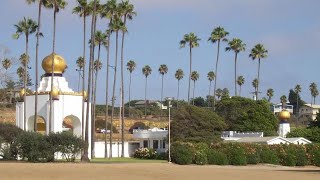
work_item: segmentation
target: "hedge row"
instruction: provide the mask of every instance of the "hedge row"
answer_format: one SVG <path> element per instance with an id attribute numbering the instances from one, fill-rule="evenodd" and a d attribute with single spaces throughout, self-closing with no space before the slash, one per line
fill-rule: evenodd
<path id="1" fill-rule="evenodd" d="M 0 131 L 0 157 L 5 160 L 19 160 L 17 159 L 26 160 L 32 162 L 51 162 L 55 160 L 55 157 L 59 156 L 69 161 L 74 162 L 77 157 L 84 148 L 85 144 L 83 140 L 75 136 L 71 132 L 53 133 L 47 135 L 43 135 L 38 133 L 32 132 L 25 132 L 18 128 L 13 125 L 7 124 L 0 124 L 0 129 L 4 131 Z M 7 135 L 10 134 L 10 136 Z"/>
<path id="2" fill-rule="evenodd" d="M 238 165 L 257 164 L 261 163 L 288 166 L 302 166 L 311 165 L 320 166 L 320 144 L 296 145 L 292 144 L 286 145 L 287 144 L 275 145 L 252 144 L 240 143 L 222 143 L 213 145 L 210 147 L 206 144 L 202 143 L 198 144 L 176 142 L 172 144 L 172 160 L 174 163 L 183 165 L 190 164 L 195 164 L 202 165 L 206 164 L 223 165 Z"/>

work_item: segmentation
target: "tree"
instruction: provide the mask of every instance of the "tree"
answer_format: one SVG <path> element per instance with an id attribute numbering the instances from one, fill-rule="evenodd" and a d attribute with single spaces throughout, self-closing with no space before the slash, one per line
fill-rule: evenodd
<path id="1" fill-rule="evenodd" d="M 283 95 L 280 97 L 280 101 L 282 104 L 282 109 L 285 109 L 286 108 L 287 98 L 285 95 Z"/>
<path id="2" fill-rule="evenodd" d="M 209 90 L 208 95 L 212 94 L 211 93 L 211 86 L 212 82 L 215 78 L 216 77 L 214 72 L 213 71 L 209 71 L 211 72 L 208 72 L 207 77 L 209 81 Z M 209 102 L 208 104 L 208 108 L 210 106 Z"/>
<path id="3" fill-rule="evenodd" d="M 237 88 L 236 84 L 237 72 L 237 58 L 238 54 L 242 51 L 245 51 L 246 44 L 242 42 L 243 41 L 237 38 L 236 38 L 232 39 L 232 40 L 228 42 L 228 48 L 227 46 L 225 50 L 228 51 L 232 51 L 230 50 L 234 51 L 235 55 L 235 60 L 234 58 L 235 64 L 234 68 L 235 70 L 234 80 L 235 92 L 235 96 L 237 96 Z"/>
<path id="4" fill-rule="evenodd" d="M 220 44 L 221 40 L 225 42 L 227 42 L 226 36 L 230 35 L 229 34 L 229 32 L 225 31 L 224 28 L 219 26 L 214 29 L 213 30 L 209 39 L 207 40 L 210 41 L 214 44 L 214 43 L 218 43 L 217 48 L 217 54 L 215 68 L 215 72 L 216 78 L 215 76 L 214 91 L 214 97 L 216 94 L 217 83 L 218 69 L 219 56 L 220 50 Z M 213 100 L 213 108 L 215 112 L 215 97 Z"/>
<path id="5" fill-rule="evenodd" d="M 131 107 L 130 103 L 131 99 L 131 87 L 132 73 L 135 69 L 136 68 L 136 64 L 135 61 L 131 60 L 128 62 L 127 63 L 127 70 L 128 70 L 130 74 L 129 89 L 129 103 L 128 101 L 129 105 L 129 118 L 130 116 L 130 111 Z"/>
<path id="6" fill-rule="evenodd" d="M 158 70 L 162 77 L 162 81 L 161 92 L 161 107 L 163 103 L 163 83 L 164 75 L 167 74 L 168 70 L 168 69 L 167 65 L 163 64 L 161 65 L 160 66 Z M 162 106 L 160 109 L 160 121 L 162 117 Z"/>
<path id="7" fill-rule="evenodd" d="M 215 94 L 219 100 L 222 96 L 222 91 L 223 93 L 222 89 L 218 88 L 216 91 L 216 94 Z"/>
<path id="8" fill-rule="evenodd" d="M 194 83 L 193 92 L 193 106 L 194 104 L 194 97 L 195 87 L 195 83 L 199 78 L 199 73 L 197 71 L 193 71 L 191 74 L 191 79 Z"/>
<path id="9" fill-rule="evenodd" d="M 204 107 L 208 106 L 207 103 L 204 98 L 200 97 L 197 97 L 191 100 L 194 102 L 194 106 L 200 107 Z"/>
<path id="10" fill-rule="evenodd" d="M 192 70 L 192 49 L 199 46 L 199 41 L 202 39 L 199 39 L 194 33 L 184 34 L 183 40 L 180 41 L 180 48 L 184 48 L 187 44 L 189 47 L 189 56 L 190 60 L 189 65 L 189 77 L 188 94 L 188 102 L 190 105 L 190 86 Z"/>
<path id="11" fill-rule="evenodd" d="M 310 84 L 309 89 L 311 93 L 312 98 L 311 103 L 311 107 L 313 103 L 314 104 L 315 104 L 315 100 L 316 98 L 319 94 L 319 92 L 317 88 L 317 84 L 313 82 L 313 83 Z"/>
<path id="12" fill-rule="evenodd" d="M 259 92 L 260 76 L 260 60 L 264 58 L 267 58 L 267 55 L 268 51 L 266 50 L 262 44 L 258 44 L 254 46 L 254 49 L 253 47 L 249 56 L 250 58 L 251 56 L 252 60 L 258 59 L 258 78 L 257 76 L 258 82 L 257 91 L 258 93 Z M 258 94 L 257 92 L 256 96 L 257 100 L 258 98 Z"/>
<path id="13" fill-rule="evenodd" d="M 80 56 L 79 58 L 78 56 L 78 60 L 77 58 L 76 64 L 79 69 L 77 69 L 75 70 L 79 72 L 78 86 L 78 90 L 79 92 L 80 82 L 80 77 L 82 77 L 81 72 L 83 73 L 83 69 L 85 65 L 84 60 L 84 58 Z"/>
<path id="14" fill-rule="evenodd" d="M 258 79 L 254 79 L 252 82 L 252 86 L 254 87 L 254 91 L 255 97 L 256 98 L 259 92 L 258 91 L 258 87 L 259 83 Z"/>
<path id="15" fill-rule="evenodd" d="M 227 88 L 223 88 L 225 89 L 222 89 L 221 94 L 221 99 L 230 98 L 230 93 L 228 89 Z"/>
<path id="16" fill-rule="evenodd" d="M 274 90 L 271 88 L 267 90 L 268 102 L 270 102 L 272 97 L 274 96 Z"/>
<path id="17" fill-rule="evenodd" d="M 28 48 L 29 42 L 29 36 L 34 33 L 35 33 L 38 27 L 37 23 L 33 20 L 29 18 L 24 17 L 24 19 L 23 20 L 18 22 L 18 24 L 14 25 L 16 29 L 16 33 L 12 36 L 16 39 L 17 39 L 21 36 L 19 35 L 25 35 L 25 58 L 24 69 L 24 88 L 26 91 L 27 81 L 27 73 L 28 75 L 27 68 L 27 62 L 29 62 Z M 26 93 L 24 93 L 24 113 L 23 117 L 24 121 L 24 130 L 26 130 L 26 105 L 27 107 L 26 100 Z M 34 124 L 35 128 L 36 126 L 36 120 Z"/>
<path id="18" fill-rule="evenodd" d="M 175 74 L 175 78 L 176 78 L 178 82 L 177 97 L 177 103 L 179 100 L 179 96 L 180 84 L 180 80 L 183 79 L 184 75 L 184 73 L 182 69 L 178 69 Z"/>
<path id="19" fill-rule="evenodd" d="M 237 84 L 238 84 L 240 88 L 239 92 L 239 96 L 241 96 L 241 90 L 242 86 L 245 82 L 245 78 L 242 76 L 238 76 L 237 80 Z"/>
<path id="20" fill-rule="evenodd" d="M 145 82 L 145 103 L 144 101 L 145 107 L 145 117 L 146 119 L 146 114 L 147 100 L 147 79 L 150 74 L 151 74 L 152 70 L 150 66 L 147 65 L 142 68 L 142 72 L 146 79 Z"/>
<path id="21" fill-rule="evenodd" d="M 2 61 L 2 67 L 6 70 L 8 70 L 12 65 L 12 61 L 10 59 L 6 58 L 3 60 Z"/>
<path id="22" fill-rule="evenodd" d="M 181 105 L 177 110 L 173 109 L 173 113 L 172 111 L 174 121 L 172 121 L 171 126 L 171 133 L 173 141 L 196 142 L 204 142 L 209 144 L 213 142 L 217 142 L 221 141 L 220 136 L 221 131 L 225 129 L 226 125 L 221 117 L 215 113 L 208 109 L 198 107 L 189 105 Z"/>
<path id="23" fill-rule="evenodd" d="M 270 132 L 276 132 L 278 125 L 278 120 L 270 110 L 270 105 L 267 101 L 263 100 L 259 100 L 255 101 L 248 98 L 238 97 L 234 97 L 230 98 L 223 98 L 217 105 L 217 114 L 224 118 L 227 125 L 227 130 L 247 132 L 245 131 L 252 131 L 257 132 L 255 131 Z"/>
<path id="24" fill-rule="evenodd" d="M 78 4 L 79 5 L 74 8 L 72 13 L 80 14 L 78 15 L 81 17 L 83 17 L 83 53 L 82 58 L 83 56 L 83 60 L 82 73 L 83 71 L 82 78 L 82 93 L 84 93 L 85 89 L 85 81 L 86 63 L 86 24 L 86 18 L 89 14 L 90 12 L 90 8 L 88 2 L 87 4 L 87 0 L 77 0 Z M 84 114 L 84 109 L 85 99 L 83 96 L 82 107 L 82 124 L 84 124 L 85 115 Z M 82 138 L 84 138 L 84 126 L 82 126 Z M 79 65 L 78 67 L 80 68 Z"/>

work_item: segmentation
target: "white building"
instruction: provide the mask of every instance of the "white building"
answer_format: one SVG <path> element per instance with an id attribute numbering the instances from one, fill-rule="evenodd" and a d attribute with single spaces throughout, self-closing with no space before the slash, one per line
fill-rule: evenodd
<path id="1" fill-rule="evenodd" d="M 140 148 L 152 148 L 158 152 L 158 153 L 162 153 L 166 151 L 168 147 L 167 140 L 168 130 L 166 129 L 152 128 L 154 129 L 144 130 L 134 129 L 133 132 L 133 137 L 140 140 L 139 145 Z"/>
<path id="2" fill-rule="evenodd" d="M 42 67 L 45 72 L 44 76 L 41 81 L 37 90 L 38 94 L 37 123 L 37 132 L 41 131 L 44 133 L 49 134 L 49 132 L 61 132 L 65 130 L 72 130 L 74 135 L 84 137 L 84 130 L 86 122 L 86 118 L 82 123 L 82 105 L 83 100 L 86 101 L 86 93 L 75 92 L 69 88 L 67 80 L 62 76 L 67 66 L 65 60 L 59 55 L 55 54 L 51 54 L 42 60 Z M 20 128 L 26 131 L 34 131 L 35 111 L 35 92 L 27 93 L 25 102 L 21 101 L 16 104 L 16 125 Z M 53 88 L 51 91 L 52 59 L 54 63 L 54 69 Z M 87 128 L 89 129 L 88 135 L 89 143 L 88 149 L 90 150 L 91 128 Z M 89 127 L 91 127 L 90 120 L 91 115 L 90 114 L 91 110 L 89 108 L 89 117 L 88 121 Z M 91 104 L 86 102 L 84 104 L 84 114 L 86 114 L 87 104 Z M 27 104 L 26 109 L 26 119 L 24 119 L 24 105 Z M 50 96 L 52 96 L 53 101 L 50 107 Z M 23 96 L 25 92 L 23 89 L 19 95 Z M 52 108 L 51 119 L 50 116 L 50 108 Z"/>
<path id="3" fill-rule="evenodd" d="M 287 103 L 285 104 L 285 108 L 283 109 L 282 107 L 282 103 L 278 103 L 280 104 L 275 104 L 271 106 L 271 111 L 276 115 L 277 115 L 283 110 L 285 109 L 286 110 L 290 112 L 292 115 L 293 113 L 293 105 L 291 105 Z"/>
<path id="4" fill-rule="evenodd" d="M 316 116 L 320 109 L 320 105 L 313 105 L 309 104 L 305 104 L 299 108 L 299 116 L 302 118 L 308 118 L 314 120 L 316 119 Z"/>

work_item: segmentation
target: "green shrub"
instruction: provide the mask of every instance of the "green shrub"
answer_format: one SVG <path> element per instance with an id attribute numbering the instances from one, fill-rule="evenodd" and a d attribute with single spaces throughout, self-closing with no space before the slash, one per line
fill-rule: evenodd
<path id="1" fill-rule="evenodd" d="M 207 154 L 208 160 L 208 164 L 217 165 L 227 165 L 228 163 L 228 159 L 226 155 L 223 153 L 217 151 L 212 149 L 208 151 L 208 156 Z"/>
<path id="2" fill-rule="evenodd" d="M 297 146 L 296 155 L 296 166 L 304 166 L 308 164 L 308 159 L 306 154 L 306 150 L 305 150 L 304 146 Z"/>
<path id="3" fill-rule="evenodd" d="M 228 159 L 230 164 L 233 165 L 245 165 L 247 164 L 246 153 L 245 155 L 245 150 L 241 148 L 236 148 L 238 149 L 230 149 L 228 153 Z"/>
<path id="4" fill-rule="evenodd" d="M 269 149 L 269 148 L 265 148 L 261 150 L 260 155 L 260 159 L 261 163 L 274 164 L 279 164 L 279 159 L 276 153 Z"/>
<path id="5" fill-rule="evenodd" d="M 171 149 L 172 155 L 171 153 L 172 162 L 176 163 L 177 164 L 184 165 L 191 164 L 193 159 L 193 150 L 190 144 L 184 143 L 173 143 Z"/>
<path id="6" fill-rule="evenodd" d="M 156 159 L 157 155 L 157 153 L 154 149 L 150 148 L 139 148 L 137 149 L 136 149 L 133 156 L 135 157 L 133 158 L 148 159 Z"/>
<path id="7" fill-rule="evenodd" d="M 16 140 L 19 135 L 23 133 L 23 130 L 12 124 L 6 123 L 0 123 L 0 137 L 2 140 L 2 142 L 11 144 Z"/>
<path id="8" fill-rule="evenodd" d="M 320 167 L 320 151 L 314 151 L 313 154 L 314 161 L 314 165 Z"/>
<path id="9" fill-rule="evenodd" d="M 197 152 L 194 157 L 194 163 L 198 165 L 204 165 L 208 163 L 207 157 L 207 153 L 203 152 Z"/>
<path id="10" fill-rule="evenodd" d="M 246 156 L 247 160 L 247 164 L 258 164 L 260 161 L 260 155 L 256 153 L 252 154 L 247 154 Z"/>

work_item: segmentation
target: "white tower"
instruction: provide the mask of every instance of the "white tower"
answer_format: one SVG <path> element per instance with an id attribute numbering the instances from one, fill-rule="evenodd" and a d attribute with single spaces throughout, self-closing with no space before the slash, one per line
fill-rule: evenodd
<path id="1" fill-rule="evenodd" d="M 68 130 L 72 131 L 75 136 L 84 137 L 84 133 L 86 122 L 86 108 L 88 104 L 90 108 L 90 103 L 86 102 L 86 92 L 75 92 L 69 88 L 68 83 L 62 75 L 67 67 L 65 60 L 59 55 L 55 54 L 51 54 L 42 60 L 42 67 L 45 72 L 37 89 L 38 93 L 37 124 L 37 131 L 48 134 L 51 132 L 60 132 Z M 26 102 L 18 102 L 16 105 L 16 125 L 26 131 L 34 131 L 35 111 L 35 92 L 26 93 Z M 90 150 L 91 128 L 91 110 L 89 110 L 89 117 L 88 121 L 89 125 L 88 132 L 89 145 L 88 149 Z M 52 67 L 52 59 L 54 63 L 53 89 L 51 91 Z M 50 111 L 50 94 L 53 100 L 52 104 L 51 123 L 49 117 Z M 84 121 L 82 121 L 82 105 L 83 99 L 85 100 L 84 107 Z M 26 103 L 26 119 L 24 119 L 24 106 Z M 23 96 L 26 90 L 22 89 L 20 95 Z"/>
<path id="2" fill-rule="evenodd" d="M 279 136 L 283 137 L 287 137 L 286 136 L 290 131 L 290 123 L 288 121 L 290 118 L 290 112 L 284 109 L 279 113 L 279 117 L 278 115 L 280 121 L 279 128 L 278 132 Z"/>

